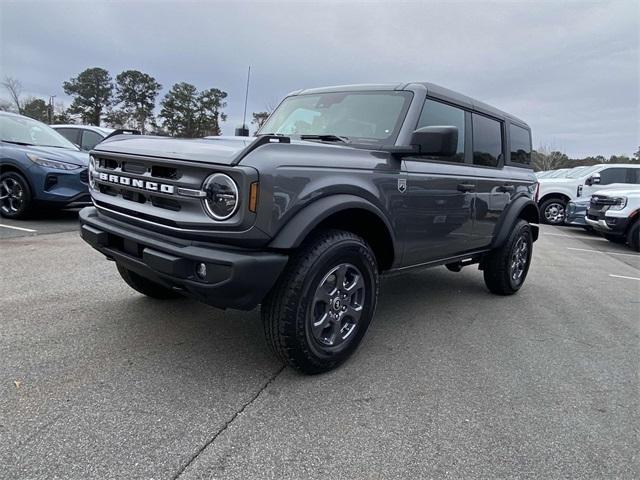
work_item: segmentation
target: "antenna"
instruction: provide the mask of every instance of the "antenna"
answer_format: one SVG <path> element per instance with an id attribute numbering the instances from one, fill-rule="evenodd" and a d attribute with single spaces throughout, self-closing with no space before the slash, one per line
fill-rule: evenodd
<path id="1" fill-rule="evenodd" d="M 248 129 L 246 126 L 246 115 L 248 99 L 249 88 L 250 78 L 251 67 L 250 64 L 248 68 L 247 81 L 246 87 L 245 102 L 244 107 L 243 120 L 242 129 L 247 131 L 247 136 L 248 134 Z"/>

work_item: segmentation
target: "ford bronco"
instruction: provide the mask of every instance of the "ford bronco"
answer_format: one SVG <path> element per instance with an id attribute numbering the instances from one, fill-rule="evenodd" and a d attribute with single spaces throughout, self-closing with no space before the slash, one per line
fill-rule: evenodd
<path id="1" fill-rule="evenodd" d="M 476 100 L 426 82 L 388 85 L 361 85 L 302 90 L 287 95 L 255 137 L 214 137 L 192 140 L 142 136 L 115 136 L 101 143 L 91 152 L 89 181 L 93 205 L 80 211 L 82 238 L 115 263 L 124 281 L 141 294 L 160 299 L 185 295 L 220 308 L 252 309 L 260 304 L 267 342 L 281 359 L 305 373 L 323 372 L 338 366 L 358 347 L 375 313 L 380 275 L 442 265 L 455 272 L 468 265 L 477 264 L 491 293 L 512 295 L 522 287 L 530 267 L 533 243 L 538 238 L 537 182 L 531 168 L 531 134 L 525 122 Z"/>

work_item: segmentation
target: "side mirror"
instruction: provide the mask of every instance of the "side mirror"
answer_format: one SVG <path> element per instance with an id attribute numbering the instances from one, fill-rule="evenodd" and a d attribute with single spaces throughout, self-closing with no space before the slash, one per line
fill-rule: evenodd
<path id="1" fill-rule="evenodd" d="M 589 177 L 585 182 L 586 185 L 589 186 L 597 184 L 600 184 L 601 180 L 600 174 L 599 173 L 595 173 Z"/>
<path id="2" fill-rule="evenodd" d="M 458 128 L 453 126 L 431 126 L 421 128 L 414 131 L 411 137 L 411 145 L 416 147 L 419 155 L 440 156 L 447 157 L 455 155 L 457 151 L 458 137 Z"/>

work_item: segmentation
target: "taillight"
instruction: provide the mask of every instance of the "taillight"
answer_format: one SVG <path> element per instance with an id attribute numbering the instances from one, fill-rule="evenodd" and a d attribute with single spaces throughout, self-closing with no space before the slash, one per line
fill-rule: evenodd
<path id="1" fill-rule="evenodd" d="M 534 200 L 537 204 L 538 202 L 539 198 L 539 189 L 540 185 L 539 182 L 536 182 L 535 187 L 534 196 Z"/>
<path id="2" fill-rule="evenodd" d="M 583 187 L 582 185 L 578 185 L 577 190 L 577 197 L 581 197 L 583 189 Z"/>

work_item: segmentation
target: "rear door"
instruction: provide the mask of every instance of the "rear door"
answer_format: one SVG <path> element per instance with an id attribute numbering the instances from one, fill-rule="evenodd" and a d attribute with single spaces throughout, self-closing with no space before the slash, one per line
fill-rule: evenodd
<path id="1" fill-rule="evenodd" d="M 399 226 L 405 247 L 403 261 L 403 265 L 413 265 L 442 259 L 464 253 L 468 248 L 473 235 L 472 209 L 475 186 L 473 179 L 469 177 L 469 165 L 465 163 L 466 148 L 470 141 L 470 133 L 468 129 L 469 113 L 459 107 L 433 99 L 426 99 L 417 128 L 428 126 L 456 126 L 459 132 L 457 153 L 450 158 L 417 156 L 404 158 L 404 169 L 406 173 L 406 188 Z"/>
<path id="2" fill-rule="evenodd" d="M 476 190 L 473 213 L 473 237 L 469 242 L 470 249 L 480 249 L 488 246 L 491 242 L 497 225 L 503 212 L 509 203 L 515 187 L 507 178 L 504 172 L 505 130 L 504 122 L 491 117 L 473 112 L 472 119 L 473 154 L 472 158 L 473 166 L 469 168 L 476 184 Z"/>

